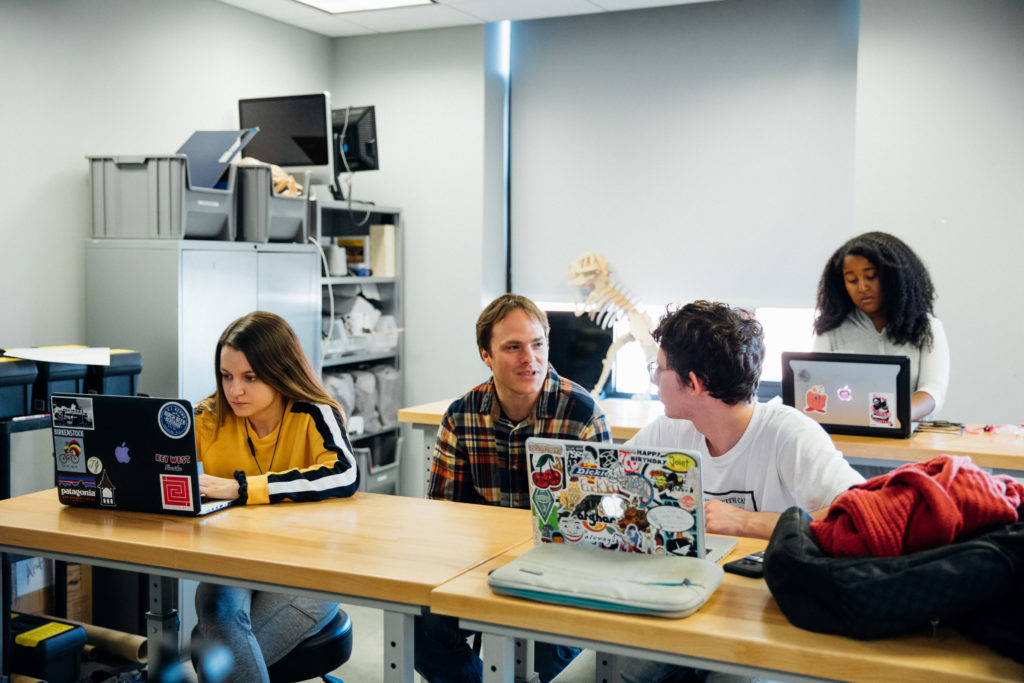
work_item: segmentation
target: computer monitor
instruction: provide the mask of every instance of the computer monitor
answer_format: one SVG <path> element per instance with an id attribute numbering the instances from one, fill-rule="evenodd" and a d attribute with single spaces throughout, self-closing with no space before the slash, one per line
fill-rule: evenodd
<path id="1" fill-rule="evenodd" d="M 245 154 L 264 162 L 278 165 L 285 171 L 294 175 L 308 171 L 311 175 L 307 184 L 331 186 L 335 180 L 330 95 L 327 91 L 313 94 L 242 99 L 238 102 L 240 128 L 259 127 L 259 133 L 246 145 Z"/>
<path id="2" fill-rule="evenodd" d="M 339 173 L 374 170 L 379 170 L 379 164 L 375 118 L 375 107 L 371 106 L 349 107 L 332 110 L 332 122 L 334 134 L 334 143 L 333 147 L 335 171 Z"/>
<path id="3" fill-rule="evenodd" d="M 592 389 L 599 379 L 603 368 L 603 360 L 613 340 L 613 331 L 609 328 L 602 328 L 584 315 L 577 317 L 572 310 L 545 310 L 550 325 L 549 344 L 549 362 L 561 376 L 566 377 L 580 384 L 588 391 Z M 604 391 L 610 395 L 613 391 L 611 376 L 604 386 Z"/>

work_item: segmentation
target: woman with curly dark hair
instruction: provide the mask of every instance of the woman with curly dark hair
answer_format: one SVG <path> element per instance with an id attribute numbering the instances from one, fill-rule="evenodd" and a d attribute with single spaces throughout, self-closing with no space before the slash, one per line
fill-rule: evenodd
<path id="1" fill-rule="evenodd" d="M 819 283 L 816 307 L 814 351 L 859 353 L 909 356 L 911 363 L 911 386 L 912 390 L 911 419 L 917 421 L 941 409 L 947 392 L 949 373 L 949 349 L 941 322 L 932 315 L 935 292 L 928 271 L 913 250 L 897 237 L 883 232 L 868 232 L 848 240 L 829 258 Z"/>

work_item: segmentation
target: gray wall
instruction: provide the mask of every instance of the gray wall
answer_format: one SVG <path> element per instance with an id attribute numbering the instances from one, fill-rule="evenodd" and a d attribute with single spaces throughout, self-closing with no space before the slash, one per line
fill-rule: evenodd
<path id="1" fill-rule="evenodd" d="M 1019 349 L 1024 330 L 1020 309 L 1023 302 L 1019 263 L 1024 247 L 1024 2 L 1016 0 L 862 0 L 858 74 L 854 224 L 857 232 L 880 228 L 903 236 L 925 260 L 938 291 L 937 310 L 949 338 L 952 365 L 950 390 L 941 416 L 970 422 L 1021 424 L 1024 375 Z"/>

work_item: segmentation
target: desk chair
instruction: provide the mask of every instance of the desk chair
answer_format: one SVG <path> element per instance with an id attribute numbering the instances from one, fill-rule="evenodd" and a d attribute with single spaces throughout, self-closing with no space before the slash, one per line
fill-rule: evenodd
<path id="1" fill-rule="evenodd" d="M 300 643 L 286 655 L 268 668 L 270 683 L 294 683 L 311 679 L 319 678 L 328 683 L 343 683 L 341 679 L 331 676 L 330 672 L 338 668 L 350 658 L 353 642 L 351 617 L 343 610 L 339 609 L 338 613 L 318 632 Z M 195 652 L 192 654 L 193 664 L 197 664 Z"/>

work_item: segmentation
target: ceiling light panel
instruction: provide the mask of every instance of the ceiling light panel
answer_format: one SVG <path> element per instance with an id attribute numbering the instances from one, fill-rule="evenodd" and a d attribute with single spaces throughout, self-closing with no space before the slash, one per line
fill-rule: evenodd
<path id="1" fill-rule="evenodd" d="M 311 6 L 331 14 L 387 9 L 433 4 L 434 0 L 293 0 L 300 3 Z"/>

